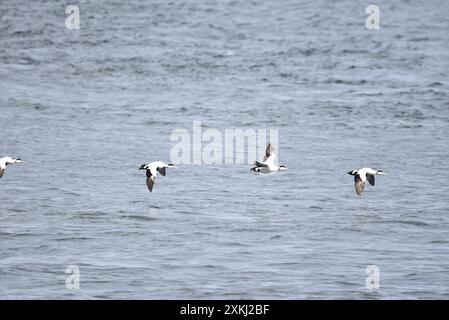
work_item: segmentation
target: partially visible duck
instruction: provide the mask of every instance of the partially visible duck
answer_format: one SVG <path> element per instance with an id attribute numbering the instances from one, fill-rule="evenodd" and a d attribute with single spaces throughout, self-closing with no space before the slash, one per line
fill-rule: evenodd
<path id="1" fill-rule="evenodd" d="M 366 180 L 367 181 L 368 181 L 370 185 L 374 186 L 375 184 L 375 176 L 378 175 L 385 175 L 385 173 L 381 170 L 376 170 L 369 168 L 362 168 L 362 169 L 350 171 L 348 174 L 354 176 L 355 185 L 355 189 L 358 196 L 362 196 L 364 189 Z"/>
<path id="2" fill-rule="evenodd" d="M 19 158 L 4 157 L 0 158 L 0 179 L 4 175 L 6 168 L 7 165 L 12 164 L 23 163 L 23 161 Z"/>

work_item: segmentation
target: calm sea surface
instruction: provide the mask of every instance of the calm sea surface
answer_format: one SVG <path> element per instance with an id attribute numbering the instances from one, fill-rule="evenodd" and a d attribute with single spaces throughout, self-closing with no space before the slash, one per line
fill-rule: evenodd
<path id="1" fill-rule="evenodd" d="M 0 155 L 21 156 L 27 163 L 9 167 L 0 184 L 0 299 L 132 299 L 238 299 L 243 298 L 260 299 L 449 299 L 449 41 L 448 1 L 380 1 L 380 30 L 368 30 L 365 25 L 367 1 L 170 1 L 79 1 L 81 30 L 65 29 L 65 1 L 0 1 L 0 9 Z M 204 128 L 254 128 L 278 128 L 278 161 L 291 169 L 280 174 L 260 175 L 249 172 L 251 165 L 180 165 L 157 180 L 152 194 L 146 189 L 144 172 L 136 170 L 143 163 L 157 160 L 170 161 L 170 133 L 175 129 L 192 130 L 192 121 L 201 121 Z M 352 180 L 345 172 L 367 165 L 390 173 L 377 179 L 377 187 L 368 187 L 363 198 L 356 197 Z M 67 290 L 65 269 L 72 264 L 80 268 L 80 290 Z M 380 272 L 380 289 L 371 291 L 365 286 L 368 265 L 376 265 Z"/>

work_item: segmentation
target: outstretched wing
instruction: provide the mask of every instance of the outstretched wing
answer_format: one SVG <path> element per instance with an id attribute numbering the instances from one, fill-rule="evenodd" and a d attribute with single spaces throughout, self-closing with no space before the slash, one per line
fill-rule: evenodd
<path id="1" fill-rule="evenodd" d="M 148 188 L 151 193 L 154 185 L 155 177 L 153 177 L 153 176 L 149 178 L 148 177 L 146 181 L 147 185 Z"/>
<path id="2" fill-rule="evenodd" d="M 6 169 L 1 169 L 0 167 L 0 178 L 3 177 L 5 170 Z"/>
<path id="3" fill-rule="evenodd" d="M 375 186 L 375 176 L 372 174 L 366 174 L 367 179 L 369 183 L 371 186 Z"/>
<path id="4" fill-rule="evenodd" d="M 355 182 L 355 189 L 358 196 L 361 196 L 364 190 L 364 183 L 361 179 L 359 175 L 360 174 L 356 174 L 354 178 Z"/>
<path id="5" fill-rule="evenodd" d="M 150 192 L 152 192 L 153 187 L 154 185 L 155 177 L 153 176 L 152 175 L 150 170 L 148 170 L 146 171 L 147 181 L 146 179 L 147 186 Z"/>
<path id="6" fill-rule="evenodd" d="M 162 176 L 165 176 L 166 175 L 166 171 L 165 167 L 158 167 L 157 170 Z"/>
<path id="7" fill-rule="evenodd" d="M 269 143 L 266 149 L 266 152 L 264 157 L 264 161 L 266 161 L 270 156 L 273 152 L 273 148 L 271 144 L 272 143 Z"/>
<path id="8" fill-rule="evenodd" d="M 255 160 L 255 165 L 258 167 L 268 167 L 268 165 L 267 164 L 256 161 Z"/>

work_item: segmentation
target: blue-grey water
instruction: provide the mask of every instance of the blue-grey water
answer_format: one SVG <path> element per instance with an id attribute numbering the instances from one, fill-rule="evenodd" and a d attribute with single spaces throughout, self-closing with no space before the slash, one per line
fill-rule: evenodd
<path id="1" fill-rule="evenodd" d="M 9 299 L 188 299 L 449 299 L 449 80 L 449 3 L 445 1 L 274 1 L 163 1 L 72 1 L 80 7 L 80 31 L 65 28 L 67 1 L 1 1 L 0 11 L 0 155 L 20 156 L 26 164 L 9 166 L 0 183 L 0 298 Z M 278 128 L 278 160 L 291 170 L 270 176 L 250 173 L 250 165 L 181 165 L 158 178 L 152 194 L 146 189 L 144 172 L 136 170 L 143 163 L 157 160 L 170 161 L 170 133 L 177 128 L 191 131 L 193 121 L 200 121 L 205 128 Z M 362 199 L 357 197 L 348 171 L 366 166 L 384 170 L 390 175 L 379 177 L 375 187 L 368 186 Z M 380 30 L 367 30 L 365 8 L 372 3 L 380 7 Z M 65 269 L 72 264 L 80 268 L 80 290 L 67 290 Z M 379 267 L 380 287 L 371 291 L 366 285 L 368 265 Z"/>

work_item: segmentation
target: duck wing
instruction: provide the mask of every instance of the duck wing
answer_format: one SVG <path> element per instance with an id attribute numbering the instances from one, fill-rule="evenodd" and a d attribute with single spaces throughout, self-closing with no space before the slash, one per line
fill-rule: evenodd
<path id="1" fill-rule="evenodd" d="M 152 192 L 152 191 L 154 184 L 155 180 L 155 176 L 153 176 L 150 170 L 147 170 L 146 173 L 147 178 L 146 181 L 147 186 L 150 192 Z"/>
<path id="2" fill-rule="evenodd" d="M 370 173 L 366 174 L 367 179 L 369 183 L 371 186 L 375 186 L 375 176 L 372 174 L 368 174 Z"/>
<path id="3" fill-rule="evenodd" d="M 166 175 L 166 171 L 165 167 L 158 167 L 157 170 L 162 176 L 165 176 Z"/>
<path id="4" fill-rule="evenodd" d="M 358 175 L 357 173 L 354 178 L 355 182 L 355 189 L 358 196 L 362 196 L 362 194 L 364 190 L 364 186 L 365 184 L 360 177 L 359 173 Z"/>
<path id="5" fill-rule="evenodd" d="M 262 162 L 255 161 L 255 165 L 258 167 L 268 167 L 268 165 Z"/>
<path id="6" fill-rule="evenodd" d="M 265 161 L 270 157 L 273 152 L 273 148 L 271 144 L 272 143 L 269 143 L 266 149 L 266 152 L 264 157 L 264 161 Z"/>

